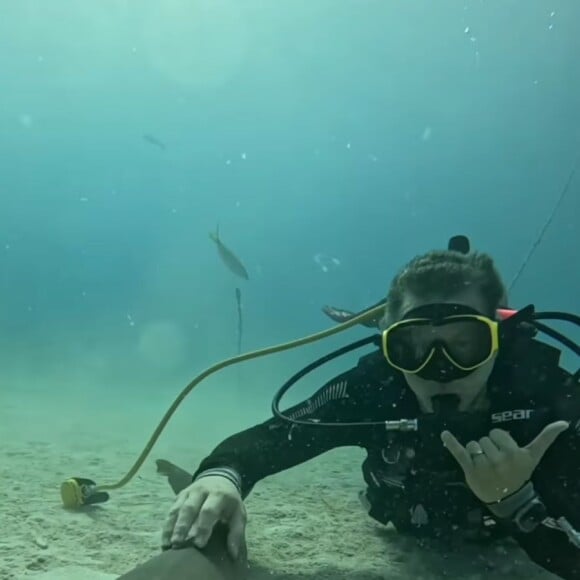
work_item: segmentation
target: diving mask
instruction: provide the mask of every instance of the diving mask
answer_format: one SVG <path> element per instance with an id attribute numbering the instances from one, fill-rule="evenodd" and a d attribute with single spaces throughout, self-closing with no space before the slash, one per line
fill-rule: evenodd
<path id="1" fill-rule="evenodd" d="M 497 322 L 464 305 L 454 304 L 430 304 L 413 309 L 405 314 L 402 320 L 390 326 L 382 333 L 382 349 L 385 357 L 391 366 L 405 373 L 416 374 L 422 378 L 439 382 L 450 382 L 467 376 L 490 360 L 499 350 L 499 326 Z"/>

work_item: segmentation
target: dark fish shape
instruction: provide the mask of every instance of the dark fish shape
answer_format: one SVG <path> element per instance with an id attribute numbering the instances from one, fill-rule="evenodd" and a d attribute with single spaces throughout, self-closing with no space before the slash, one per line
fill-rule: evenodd
<path id="1" fill-rule="evenodd" d="M 241 304 L 241 292 L 240 288 L 236 288 L 235 291 L 237 305 L 238 319 L 238 326 L 237 349 L 237 353 L 241 354 L 242 343 L 243 329 L 242 302 Z"/>
<path id="2" fill-rule="evenodd" d="M 234 274 L 244 279 L 248 280 L 249 278 L 248 272 L 238 257 L 228 248 L 223 244 L 219 237 L 219 226 L 218 226 L 215 233 L 210 232 L 209 236 L 216 244 L 220 258 L 230 271 Z"/>
<path id="3" fill-rule="evenodd" d="M 168 461 L 163 459 L 156 460 L 157 472 L 159 474 L 167 477 L 169 483 L 173 491 L 177 494 L 192 483 L 192 474 L 191 474 Z"/>
<path id="4" fill-rule="evenodd" d="M 387 302 L 383 299 L 372 306 L 358 312 L 354 312 L 344 309 L 326 305 L 321 310 L 330 318 L 336 322 L 341 323 L 348 321 L 355 317 L 380 305 Z M 369 328 L 377 328 L 381 317 L 378 316 L 360 323 L 362 325 Z"/>
<path id="5" fill-rule="evenodd" d="M 336 322 L 341 323 L 348 321 L 355 317 L 360 315 L 367 311 L 371 310 L 381 304 L 386 304 L 386 298 L 358 312 L 354 312 L 344 309 L 326 305 L 321 309 L 327 316 Z M 448 250 L 459 252 L 467 255 L 470 251 L 470 242 L 468 237 L 463 235 L 457 235 L 450 238 L 448 242 Z M 361 322 L 361 325 L 371 328 L 378 328 L 381 318 L 380 316 Z"/>
<path id="6" fill-rule="evenodd" d="M 142 135 L 144 140 L 152 145 L 153 145 L 164 151 L 166 150 L 166 147 L 164 143 L 154 136 L 149 134 Z"/>

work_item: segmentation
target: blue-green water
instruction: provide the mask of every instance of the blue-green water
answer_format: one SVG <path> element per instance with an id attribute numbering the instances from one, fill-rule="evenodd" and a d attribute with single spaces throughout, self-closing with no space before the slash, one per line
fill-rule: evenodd
<path id="1" fill-rule="evenodd" d="M 198 371 L 236 352 L 237 315 L 234 289 L 242 288 L 245 351 L 309 334 L 330 325 L 319 308 L 327 303 L 358 310 L 383 296 L 395 271 L 415 254 L 444 245 L 451 234 L 468 233 L 475 247 L 491 253 L 509 283 L 544 225 L 580 153 L 580 3 L 576 0 L 402 0 L 190 0 L 0 1 L 0 390 L 13 398 L 27 385 L 46 393 L 58 387 L 116 396 L 164 392 L 168 400 Z M 514 307 L 534 302 L 540 309 L 579 311 L 580 175 L 576 178 L 510 298 Z M 237 385 L 265 418 L 274 388 L 313 356 L 343 342 L 342 338 L 245 368 Z M 222 240 L 242 258 L 251 280 L 237 280 L 225 268 L 207 234 L 219 223 Z M 164 148 L 143 138 L 151 134 Z"/>

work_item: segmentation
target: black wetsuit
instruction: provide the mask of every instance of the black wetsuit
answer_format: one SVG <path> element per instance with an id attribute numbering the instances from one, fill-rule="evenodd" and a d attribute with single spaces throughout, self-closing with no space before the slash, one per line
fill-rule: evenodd
<path id="1" fill-rule="evenodd" d="M 557 522 L 563 516 L 575 530 L 580 530 L 580 384 L 559 366 L 560 351 L 533 339 L 515 342 L 509 350 L 503 348 L 488 382 L 490 410 L 480 414 L 451 414 L 444 419 L 436 415 L 421 415 L 416 399 L 399 373 L 391 368 L 378 351 L 362 357 L 357 366 L 331 380 L 309 399 L 286 412 L 290 417 L 328 422 L 378 421 L 419 418 L 424 420 L 418 432 L 396 432 L 378 428 L 292 426 L 275 418 L 225 439 L 201 464 L 193 477 L 224 467 L 232 468 L 240 476 L 239 484 L 244 498 L 259 480 L 306 461 L 331 449 L 343 446 L 359 446 L 368 452 L 362 468 L 367 487 L 360 497 L 373 518 L 384 524 L 391 523 L 401 532 L 445 538 L 461 534 L 463 538 L 484 539 L 503 534 L 510 534 L 536 563 L 565 579 L 580 579 L 580 536 L 575 543 L 573 531 L 564 532 Z M 507 430 L 520 445 L 527 445 L 550 421 L 565 419 L 571 422 L 569 429 L 561 434 L 542 459 L 532 478 L 535 490 L 545 506 L 548 517 L 532 531 L 524 533 L 510 521 L 498 521 L 466 486 L 462 470 L 440 441 L 440 431 L 447 427 L 463 444 L 488 434 L 495 426 Z"/>

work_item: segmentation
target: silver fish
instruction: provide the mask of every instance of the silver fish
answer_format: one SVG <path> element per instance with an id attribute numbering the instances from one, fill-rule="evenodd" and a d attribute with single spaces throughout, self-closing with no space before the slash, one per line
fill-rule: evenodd
<path id="1" fill-rule="evenodd" d="M 238 257 L 228 248 L 221 242 L 219 235 L 219 226 L 218 226 L 215 233 L 210 232 L 209 236 L 216 244 L 220 258 L 232 273 L 244 279 L 248 280 L 249 278 L 248 272 Z"/>

